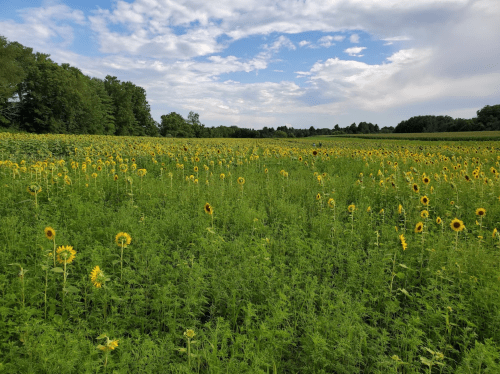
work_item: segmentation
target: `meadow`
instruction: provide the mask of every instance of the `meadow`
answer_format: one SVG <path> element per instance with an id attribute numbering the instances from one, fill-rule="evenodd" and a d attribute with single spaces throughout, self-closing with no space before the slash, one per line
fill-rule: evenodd
<path id="1" fill-rule="evenodd" d="M 335 138 L 323 139 L 321 148 L 312 146 L 313 140 L 271 139 L 173 139 L 94 136 L 38 135 L 1 133 L 0 138 L 0 373 L 500 373 L 500 159 L 498 142 L 437 142 Z"/>

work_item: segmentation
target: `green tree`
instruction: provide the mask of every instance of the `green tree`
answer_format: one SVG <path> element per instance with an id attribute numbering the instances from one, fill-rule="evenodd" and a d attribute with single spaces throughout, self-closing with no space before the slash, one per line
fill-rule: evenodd
<path id="1" fill-rule="evenodd" d="M 17 60 L 21 53 L 20 52 L 17 43 L 9 43 L 5 37 L 0 36 L 0 121 L 0 126 L 7 126 L 17 118 L 19 110 L 19 100 L 15 99 L 18 86 L 23 80 L 26 74 L 22 67 Z"/>

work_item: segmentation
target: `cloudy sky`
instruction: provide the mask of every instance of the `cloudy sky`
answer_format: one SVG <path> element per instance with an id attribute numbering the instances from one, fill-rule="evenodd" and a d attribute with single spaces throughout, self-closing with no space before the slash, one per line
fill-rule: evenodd
<path id="1" fill-rule="evenodd" d="M 174 111 L 186 117 L 190 110 L 199 113 L 201 122 L 208 126 L 229 125 L 258 129 L 267 126 L 291 126 L 295 128 L 346 126 L 364 121 L 392 127 L 414 115 L 447 114 L 453 117 L 472 118 L 482 106 L 500 104 L 500 0 L 494 0 L 221 0 L 0 0 L 0 35 L 51 56 L 56 63 L 69 63 L 88 75 L 103 78 L 108 74 L 144 87 L 155 119 Z"/>

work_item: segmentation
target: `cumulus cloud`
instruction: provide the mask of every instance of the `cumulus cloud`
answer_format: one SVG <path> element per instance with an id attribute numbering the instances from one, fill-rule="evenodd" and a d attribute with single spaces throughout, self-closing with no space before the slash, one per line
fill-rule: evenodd
<path id="1" fill-rule="evenodd" d="M 352 47 L 344 50 L 344 52 L 348 54 L 349 56 L 362 57 L 363 55 L 359 54 L 367 47 Z"/>
<path id="2" fill-rule="evenodd" d="M 488 99 L 491 104 L 500 99 L 500 48 L 497 41 L 500 10 L 496 0 L 421 0 L 417 2 L 403 2 L 399 0 L 349 0 L 338 2 L 323 0 L 308 2 L 261 0 L 219 0 L 216 7 L 204 0 L 116 0 L 108 10 L 98 8 L 86 13 L 52 1 L 39 8 L 28 8 L 19 12 L 21 22 L 0 18 L 1 34 L 41 51 L 50 53 L 57 62 L 68 62 L 90 75 L 101 77 L 111 74 L 145 87 L 153 112 L 158 119 L 162 110 L 198 110 L 203 119 L 255 127 L 255 121 L 271 127 L 286 122 L 296 127 L 295 118 L 317 118 L 327 124 L 329 115 L 338 115 L 350 122 L 360 110 L 377 115 L 386 109 L 385 118 L 394 118 L 426 103 L 444 103 L 440 110 L 460 111 L 459 105 L 472 110 L 474 105 L 462 101 L 472 97 L 475 103 Z M 300 54 L 322 52 L 321 46 L 344 58 L 331 58 L 296 67 L 296 78 L 282 74 L 284 82 L 239 83 L 235 80 L 222 78 L 225 73 L 253 73 L 267 69 L 282 73 L 273 64 L 285 49 Z M 359 58 L 380 52 L 370 45 L 342 49 L 338 46 L 348 35 L 350 43 L 360 43 L 360 33 L 391 46 L 390 55 L 383 63 L 368 64 Z M 224 53 L 230 44 L 252 36 L 267 37 L 266 43 L 244 55 Z M 91 57 L 79 55 L 72 47 L 78 27 L 89 31 L 88 39 L 101 54 Z M 306 33 L 295 39 L 290 35 L 320 31 L 324 35 L 317 39 Z"/>
<path id="3" fill-rule="evenodd" d="M 349 39 L 351 43 L 359 43 L 359 35 L 357 34 L 352 34 Z"/>
<path id="4" fill-rule="evenodd" d="M 63 41 L 59 43 L 62 48 L 67 47 L 72 43 L 74 36 L 74 25 L 84 25 L 86 22 L 85 17 L 82 11 L 73 9 L 63 4 L 51 4 L 38 8 L 28 8 L 17 11 L 23 22 L 18 24 L 12 20 L 8 20 L 0 21 L 0 26 L 1 34 L 6 37 L 26 45 L 34 45 L 47 46 L 53 38 L 58 38 Z"/>

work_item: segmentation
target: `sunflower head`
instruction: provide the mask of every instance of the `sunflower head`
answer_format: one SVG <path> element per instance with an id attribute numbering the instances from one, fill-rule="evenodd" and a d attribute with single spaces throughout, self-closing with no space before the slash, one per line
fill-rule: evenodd
<path id="1" fill-rule="evenodd" d="M 44 230 L 45 234 L 47 238 L 48 239 L 53 241 L 55 238 L 55 234 L 56 236 L 55 230 L 51 227 L 46 227 Z"/>
<path id="2" fill-rule="evenodd" d="M 442 222 L 442 219 L 439 217 L 436 218 L 436 223 L 439 224 L 443 223 Z"/>
<path id="3" fill-rule="evenodd" d="M 101 288 L 104 283 L 105 283 L 106 279 L 104 272 L 101 270 L 99 266 L 95 266 L 90 275 L 91 281 L 96 288 Z"/>
<path id="4" fill-rule="evenodd" d="M 208 202 L 204 205 L 204 209 L 205 213 L 212 215 L 213 213 L 213 209 L 209 203 Z"/>
<path id="5" fill-rule="evenodd" d="M 428 218 L 429 216 L 429 212 L 427 210 L 423 210 L 422 212 L 421 210 L 421 217 L 424 218 Z"/>
<path id="6" fill-rule="evenodd" d="M 242 177 L 240 177 L 237 179 L 237 183 L 242 186 L 243 184 L 244 186 L 245 181 L 246 180 Z"/>
<path id="7" fill-rule="evenodd" d="M 68 264 L 72 262 L 75 258 L 77 253 L 73 248 L 72 246 L 59 246 L 56 251 L 57 255 L 57 261 L 62 264 L 66 262 Z"/>
<path id="8" fill-rule="evenodd" d="M 485 215 L 486 214 L 486 210 L 483 208 L 478 208 L 476 211 L 476 215 L 480 216 L 481 217 Z"/>
<path id="9" fill-rule="evenodd" d="M 418 222 L 415 227 L 415 233 L 421 233 L 423 230 L 423 224 L 422 222 Z"/>
<path id="10" fill-rule="evenodd" d="M 415 182 L 412 186 L 413 191 L 417 193 L 419 192 L 419 188 L 417 184 Z"/>
<path id="11" fill-rule="evenodd" d="M 426 196 L 422 196 L 420 200 L 422 204 L 427 206 L 428 204 L 429 206 L 429 198 Z"/>
<path id="12" fill-rule="evenodd" d="M 28 185 L 27 190 L 31 195 L 35 195 L 41 192 L 42 190 L 41 186 L 34 184 L 30 184 L 32 185 Z"/>
<path id="13" fill-rule="evenodd" d="M 464 222 L 460 220 L 456 218 L 455 219 L 454 218 L 450 224 L 450 227 L 456 232 L 458 232 L 463 231 L 463 230 L 465 227 L 463 223 Z"/>
<path id="14" fill-rule="evenodd" d="M 127 233 L 123 232 L 119 232 L 115 237 L 115 240 L 116 244 L 120 247 L 123 245 L 124 248 L 128 246 L 131 242 L 131 236 Z"/>
<path id="15" fill-rule="evenodd" d="M 429 184 L 430 180 L 429 177 L 425 176 L 422 178 L 422 182 L 426 185 Z"/>
<path id="16" fill-rule="evenodd" d="M 327 202 L 329 207 L 332 208 L 336 207 L 335 206 L 335 200 L 333 198 L 329 198 Z"/>
<path id="17" fill-rule="evenodd" d="M 402 214 L 403 208 L 401 204 L 399 204 L 398 209 L 398 214 Z"/>
<path id="18" fill-rule="evenodd" d="M 355 210 L 355 206 L 356 205 L 352 204 L 348 206 L 348 212 L 353 213 Z"/>
<path id="19" fill-rule="evenodd" d="M 191 339 L 195 337 L 196 333 L 192 329 L 188 329 L 184 332 L 184 336 L 185 336 L 189 339 Z"/>
<path id="20" fill-rule="evenodd" d="M 316 198 L 316 200 L 321 200 L 321 194 L 319 193 L 317 193 Z"/>

